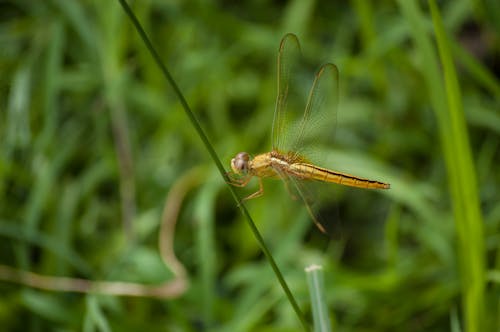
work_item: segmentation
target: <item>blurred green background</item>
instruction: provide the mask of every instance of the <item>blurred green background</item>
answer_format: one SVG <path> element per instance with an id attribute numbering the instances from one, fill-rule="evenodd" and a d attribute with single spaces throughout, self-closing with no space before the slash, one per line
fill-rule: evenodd
<path id="1" fill-rule="evenodd" d="M 339 66 L 341 94 L 335 146 L 327 151 L 332 163 L 325 166 L 391 183 L 390 191 L 345 190 L 323 205 L 323 214 L 335 216 L 340 233 L 331 240 L 316 229 L 302 206 L 291 201 L 280 182 L 267 181 L 265 196 L 246 204 L 304 313 L 310 318 L 310 305 L 304 268 L 312 262 L 324 265 L 325 293 L 335 331 L 500 331 L 500 193 L 499 154 L 500 134 L 500 6 L 495 0 L 438 2 L 450 53 L 439 53 L 431 10 L 427 1 L 257 1 L 241 3 L 226 1 L 151 1 L 134 1 L 132 7 L 173 76 L 226 167 L 237 151 L 263 152 L 269 149 L 276 90 L 276 59 L 280 38 L 288 31 L 298 35 L 307 64 L 314 69 L 329 61 Z M 118 1 L 1 1 L 0 6 L 0 249 L 0 327 L 6 331 L 298 331 L 301 325 L 196 131 Z M 118 295 L 92 293 L 85 280 L 111 282 L 101 288 Z M 149 288 L 180 279 L 181 285 L 176 290 Z M 238 191 L 243 197 L 257 189 L 256 182 Z M 145 297 L 129 296 L 138 284 Z M 456 66 L 459 88 L 455 84 L 451 58 Z M 158 234 L 164 234 L 161 254 L 158 245 Z M 179 264 L 172 257 L 170 235 Z M 87 293 L 68 292 L 71 285 Z"/>

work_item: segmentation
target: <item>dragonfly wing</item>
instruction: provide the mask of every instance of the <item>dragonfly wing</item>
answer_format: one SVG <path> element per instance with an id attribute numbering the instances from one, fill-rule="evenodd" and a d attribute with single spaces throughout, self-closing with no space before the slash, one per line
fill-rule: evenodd
<path id="1" fill-rule="evenodd" d="M 331 239 L 339 240 L 344 237 L 344 229 L 341 215 L 339 214 L 341 198 L 345 189 L 340 186 L 334 186 L 316 181 L 301 180 L 294 177 L 290 177 L 290 181 L 297 195 L 300 196 L 312 220 L 320 231 L 325 234 Z"/>
<path id="2" fill-rule="evenodd" d="M 303 183 L 292 177 L 290 177 L 290 181 L 293 185 L 298 195 L 302 200 L 312 220 L 321 232 L 327 234 L 325 227 L 323 225 L 322 220 L 320 220 L 319 215 L 313 208 L 314 201 L 312 200 L 312 196 L 309 192 L 305 190 Z"/>
<path id="3" fill-rule="evenodd" d="M 317 187 L 326 185 L 315 181 L 305 181 L 295 177 L 296 176 L 291 175 L 285 171 L 276 169 L 276 172 L 283 181 L 288 192 L 292 199 L 302 201 L 311 219 L 320 231 L 326 234 L 332 238 L 340 234 L 340 225 L 338 216 L 330 216 L 327 218 L 319 213 L 320 205 L 320 201 L 318 201 L 318 189 L 326 189 Z"/>
<path id="4" fill-rule="evenodd" d="M 272 129 L 272 148 L 283 151 L 288 149 L 287 142 L 287 137 L 290 133 L 289 126 L 294 117 L 290 115 L 290 108 L 295 108 L 299 106 L 294 98 L 299 92 L 296 79 L 299 67 L 298 64 L 301 57 L 300 46 L 297 36 L 293 34 L 289 33 L 282 38 L 280 45 L 277 62 L 277 87 L 278 91 L 277 96 Z"/>
<path id="5" fill-rule="evenodd" d="M 339 76 L 337 67 L 333 63 L 328 63 L 320 67 L 314 78 L 308 95 L 306 95 L 303 83 L 299 78 L 301 77 L 302 61 L 299 42 L 295 34 L 287 34 L 282 39 L 278 55 L 277 72 L 277 83 L 278 91 L 272 129 L 272 148 L 285 153 L 291 152 L 303 155 L 308 159 L 308 154 L 315 150 L 315 147 L 324 143 L 331 143 L 335 134 L 338 102 L 339 96 Z"/>
<path id="6" fill-rule="evenodd" d="M 296 132 L 291 143 L 291 150 L 307 155 L 310 148 L 318 147 L 322 142 L 329 143 L 333 142 L 336 129 L 337 112 L 339 96 L 339 73 L 335 64 L 328 63 L 321 66 L 316 74 L 308 96 L 307 103 L 302 117 L 295 131 Z"/>

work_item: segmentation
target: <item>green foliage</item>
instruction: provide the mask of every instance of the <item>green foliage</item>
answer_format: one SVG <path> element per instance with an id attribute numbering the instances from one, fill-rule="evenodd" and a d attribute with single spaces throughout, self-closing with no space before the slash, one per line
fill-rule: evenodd
<path id="1" fill-rule="evenodd" d="M 322 63 L 334 62 L 340 70 L 340 95 L 335 146 L 320 146 L 327 167 L 391 183 L 390 191 L 336 190 L 333 197 L 321 197 L 322 214 L 336 219 L 334 239 L 328 239 L 315 228 L 304 208 L 291 199 L 280 181 L 265 181 L 265 196 L 245 203 L 302 311 L 313 321 L 304 269 L 313 262 L 324 266 L 324 296 L 337 331 L 494 331 L 499 329 L 500 220 L 499 189 L 500 103 L 498 5 L 493 1 L 442 1 L 437 5 L 418 2 L 319 2 L 298 0 L 289 2 L 216 2 L 146 1 L 132 2 L 134 11 L 227 170 L 231 159 L 238 151 L 265 152 L 270 148 L 271 124 L 276 94 L 276 58 L 280 39 L 287 31 L 298 35 L 310 72 L 303 85 L 307 92 L 315 71 Z M 296 331 L 302 327 L 254 237 L 198 135 L 118 1 L 19 1 L 1 3 L 0 95 L 0 290 L 0 321 L 3 331 L 51 330 L 120 331 L 154 330 L 177 331 Z M 175 279 L 175 275 L 185 279 L 186 290 L 160 299 L 154 289 L 144 297 L 102 295 L 86 281 L 120 282 L 130 293 L 132 283 L 146 287 Z M 173 237 L 175 253 L 183 267 L 165 264 L 158 250 L 159 229 L 165 214 L 179 212 Z M 79 279 L 76 289 L 68 286 L 65 279 L 54 284 L 41 276 Z M 247 189 L 235 188 L 243 197 L 258 188 L 252 181 Z M 67 292 L 84 289 L 95 293 Z"/>
<path id="2" fill-rule="evenodd" d="M 328 312 L 328 306 L 325 300 L 326 294 L 324 287 L 324 280 L 321 266 L 313 264 L 305 268 L 307 276 L 308 285 L 311 296 L 311 307 L 313 319 L 314 331 L 317 332 L 327 332 L 332 330 Z"/>

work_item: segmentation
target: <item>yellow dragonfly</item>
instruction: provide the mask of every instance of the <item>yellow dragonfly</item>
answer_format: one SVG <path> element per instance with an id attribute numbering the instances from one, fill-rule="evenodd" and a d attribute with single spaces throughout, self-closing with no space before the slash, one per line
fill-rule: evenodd
<path id="1" fill-rule="evenodd" d="M 278 93 L 275 109 L 272 130 L 272 151 L 259 154 L 252 159 L 248 152 L 239 152 L 231 161 L 231 167 L 232 171 L 228 173 L 232 185 L 245 187 L 253 177 L 258 177 L 260 189 L 243 200 L 255 198 L 264 194 L 262 178 L 274 178 L 283 180 L 288 190 L 293 189 L 303 201 L 313 221 L 322 232 L 326 233 L 325 228 L 319 222 L 311 208 L 309 198 L 304 190 L 303 181 L 317 181 L 370 189 L 390 189 L 389 184 L 335 171 L 315 165 L 306 158 L 307 151 L 306 147 L 314 145 L 316 136 L 326 133 L 327 136 L 333 136 L 335 129 L 338 98 L 338 80 L 339 76 L 337 67 L 331 63 L 324 64 L 316 74 L 304 109 L 297 108 L 292 101 L 296 86 L 294 78 L 298 69 L 298 60 L 300 56 L 300 45 L 296 35 L 289 33 L 284 36 L 281 41 L 278 56 Z"/>

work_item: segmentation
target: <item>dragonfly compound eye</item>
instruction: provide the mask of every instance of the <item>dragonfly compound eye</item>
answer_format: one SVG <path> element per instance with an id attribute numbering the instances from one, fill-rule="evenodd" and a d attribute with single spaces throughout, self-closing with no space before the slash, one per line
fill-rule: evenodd
<path id="1" fill-rule="evenodd" d="M 231 167 L 234 172 L 239 174 L 240 173 L 246 173 L 248 169 L 248 165 L 249 157 L 248 153 L 244 152 L 239 152 L 231 161 Z"/>

